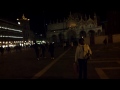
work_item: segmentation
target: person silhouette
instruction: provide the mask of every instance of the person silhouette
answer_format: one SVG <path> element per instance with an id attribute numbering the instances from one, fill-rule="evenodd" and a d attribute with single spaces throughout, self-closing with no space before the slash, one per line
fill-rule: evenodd
<path id="1" fill-rule="evenodd" d="M 37 43 L 35 41 L 34 48 L 37 59 L 38 61 L 39 59 L 39 47 Z"/>
<path id="2" fill-rule="evenodd" d="M 75 62 L 77 66 L 78 64 L 78 66 L 79 79 L 87 79 L 87 64 L 88 58 L 85 58 L 85 56 L 89 53 L 91 56 L 92 54 L 92 52 L 89 46 L 90 45 L 85 44 L 84 40 L 85 39 L 81 38 L 80 37 L 78 45 L 76 49 L 75 56 Z"/>

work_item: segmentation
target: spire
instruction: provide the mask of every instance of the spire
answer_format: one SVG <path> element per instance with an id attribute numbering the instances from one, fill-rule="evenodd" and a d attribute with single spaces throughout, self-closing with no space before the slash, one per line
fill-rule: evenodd
<path id="1" fill-rule="evenodd" d="M 22 16 L 22 19 L 25 19 L 24 13 Z"/>
<path id="2" fill-rule="evenodd" d="M 71 15 L 71 10 L 70 12 L 70 17 Z"/>
<path id="3" fill-rule="evenodd" d="M 94 11 L 94 16 L 96 16 L 96 13 Z"/>
<path id="4" fill-rule="evenodd" d="M 81 21 L 82 19 L 82 14 L 81 16 Z"/>
<path id="5" fill-rule="evenodd" d="M 87 17 L 85 13 L 85 20 L 87 20 Z"/>
<path id="6" fill-rule="evenodd" d="M 52 24 L 51 21 L 50 19 L 50 24 Z"/>
<path id="7" fill-rule="evenodd" d="M 28 20 L 29 22 L 30 19 L 25 18 L 25 15 L 23 13 L 22 18 L 24 20 Z"/>
<path id="8" fill-rule="evenodd" d="M 61 20 L 60 18 L 60 22 L 61 24 Z"/>
<path id="9" fill-rule="evenodd" d="M 64 16 L 64 22 L 66 20 Z"/>
<path id="10" fill-rule="evenodd" d="M 90 16 L 89 14 L 89 18 L 90 20 Z"/>
<path id="11" fill-rule="evenodd" d="M 95 12 L 94 15 L 94 19 L 98 18 L 97 17 Z"/>
<path id="12" fill-rule="evenodd" d="M 70 16 L 69 14 L 70 18 L 72 18 L 72 15 L 70 10 Z"/>
<path id="13" fill-rule="evenodd" d="M 58 24 L 58 20 L 57 18 L 57 22 Z"/>

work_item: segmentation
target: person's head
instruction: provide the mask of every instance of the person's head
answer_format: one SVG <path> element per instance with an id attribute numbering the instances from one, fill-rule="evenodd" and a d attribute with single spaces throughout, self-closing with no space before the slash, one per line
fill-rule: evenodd
<path id="1" fill-rule="evenodd" d="M 79 39 L 79 44 L 84 45 L 84 39 L 82 38 Z"/>

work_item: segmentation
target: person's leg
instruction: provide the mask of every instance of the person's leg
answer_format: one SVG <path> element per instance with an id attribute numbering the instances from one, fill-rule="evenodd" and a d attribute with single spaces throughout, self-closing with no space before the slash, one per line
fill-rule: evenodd
<path id="1" fill-rule="evenodd" d="M 46 58 L 45 51 L 43 53 L 43 57 Z"/>
<path id="2" fill-rule="evenodd" d="M 54 52 L 52 50 L 52 55 L 51 56 L 53 60 L 54 58 Z"/>
<path id="3" fill-rule="evenodd" d="M 83 61 L 82 63 L 83 60 L 78 60 L 79 67 L 78 65 L 79 69 L 79 79 L 82 79 L 82 77 L 83 65 L 82 66 Z"/>
<path id="4" fill-rule="evenodd" d="M 52 52 L 50 52 L 51 58 L 52 60 Z"/>
<path id="5" fill-rule="evenodd" d="M 36 52 L 36 56 L 39 61 L 39 54 L 40 53 Z"/>
<path id="6" fill-rule="evenodd" d="M 86 79 L 87 79 L 87 60 L 84 60 L 83 65 L 83 78 Z"/>

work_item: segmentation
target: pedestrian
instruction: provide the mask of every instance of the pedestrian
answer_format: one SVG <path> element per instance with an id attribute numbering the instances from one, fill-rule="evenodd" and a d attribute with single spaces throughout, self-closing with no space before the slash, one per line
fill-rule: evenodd
<path id="1" fill-rule="evenodd" d="M 46 48 L 44 44 L 41 44 L 40 46 L 41 50 L 41 54 L 40 57 L 46 58 L 45 54 L 46 50 Z"/>
<path id="2" fill-rule="evenodd" d="M 1 55 L 3 55 L 5 50 L 2 46 L 0 47 Z"/>
<path id="3" fill-rule="evenodd" d="M 38 61 L 39 59 L 39 47 L 37 43 L 35 41 L 34 48 L 37 59 Z"/>
<path id="4" fill-rule="evenodd" d="M 71 44 L 71 48 L 73 48 L 73 42 L 69 43 Z"/>
<path id="5" fill-rule="evenodd" d="M 78 75 L 79 77 L 77 78 L 82 79 L 87 79 L 87 62 L 89 58 L 92 54 L 92 52 L 89 46 L 90 45 L 85 44 L 84 40 L 85 39 L 81 38 L 80 37 L 78 45 L 76 49 L 75 56 L 75 62 L 77 66 L 78 64 Z M 88 56 L 86 59 L 87 54 Z"/>
<path id="6" fill-rule="evenodd" d="M 12 52 L 11 51 L 11 48 L 9 46 L 6 48 L 8 53 Z"/>
<path id="7" fill-rule="evenodd" d="M 52 41 L 49 46 L 49 50 L 51 58 L 52 59 L 54 59 L 54 43 Z"/>
<path id="8" fill-rule="evenodd" d="M 66 49 L 66 42 L 64 42 L 63 44 L 64 52 Z"/>
<path id="9" fill-rule="evenodd" d="M 105 38 L 103 42 L 106 46 L 107 43 L 107 38 Z"/>

